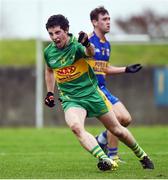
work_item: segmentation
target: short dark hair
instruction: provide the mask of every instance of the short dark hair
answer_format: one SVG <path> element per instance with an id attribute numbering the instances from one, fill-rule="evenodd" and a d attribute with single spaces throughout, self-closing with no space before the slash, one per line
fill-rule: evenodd
<path id="1" fill-rule="evenodd" d="M 60 26 L 60 28 L 64 30 L 64 31 L 69 30 L 69 23 L 68 19 L 64 16 L 60 14 L 56 15 L 54 15 L 50 16 L 46 24 L 46 29 L 49 30 L 47 29 L 52 28 L 56 26 Z"/>
<path id="2" fill-rule="evenodd" d="M 97 22 L 99 14 L 103 14 L 101 15 L 108 14 L 109 16 L 109 12 L 103 7 L 105 6 L 100 6 L 96 8 L 91 11 L 90 16 L 90 20 L 93 21 L 91 20 L 96 20 Z"/>

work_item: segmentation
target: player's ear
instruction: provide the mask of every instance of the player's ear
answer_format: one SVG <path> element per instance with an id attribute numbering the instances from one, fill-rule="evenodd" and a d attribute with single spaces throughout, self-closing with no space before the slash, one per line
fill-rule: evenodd
<path id="1" fill-rule="evenodd" d="M 68 27 L 65 31 L 68 35 L 69 32 L 69 29 Z"/>
<path id="2" fill-rule="evenodd" d="M 98 25 L 97 24 L 98 22 L 96 20 L 92 20 L 92 23 L 94 27 Z"/>

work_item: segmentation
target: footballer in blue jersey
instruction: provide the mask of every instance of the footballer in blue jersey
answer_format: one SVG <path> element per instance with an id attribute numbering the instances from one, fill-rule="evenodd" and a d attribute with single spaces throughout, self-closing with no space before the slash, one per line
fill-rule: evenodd
<path id="1" fill-rule="evenodd" d="M 142 67 L 140 64 L 136 64 L 125 67 L 116 67 L 109 65 L 109 63 L 111 48 L 109 41 L 106 40 L 105 34 L 109 32 L 110 30 L 110 17 L 108 11 L 103 7 L 101 6 L 91 11 L 90 15 L 90 19 L 92 23 L 94 30 L 89 39 L 92 45 L 93 44 L 95 48 L 95 53 L 93 58 L 88 61 L 89 63 L 92 67 L 96 74 L 98 81 L 99 88 L 103 91 L 106 96 L 113 106 L 113 110 L 119 122 L 124 126 L 128 126 L 131 122 L 131 118 L 130 114 L 125 107 L 117 97 L 110 93 L 106 87 L 105 79 L 107 74 L 129 73 L 134 73 L 139 71 Z M 110 158 L 114 160 L 119 161 L 118 150 L 118 138 L 117 138 L 112 134 L 108 131 L 107 130 L 103 132 L 98 136 L 97 135 L 97 140 L 101 147 L 106 149 L 107 150 L 107 154 Z"/>
<path id="2" fill-rule="evenodd" d="M 102 68 L 104 68 L 108 66 L 109 62 L 111 49 L 110 42 L 105 39 L 101 39 L 97 36 L 95 32 L 93 32 L 90 37 L 89 39 L 91 43 L 95 46 L 95 54 L 92 60 L 91 59 L 88 61 L 89 63 L 93 68 L 98 80 L 98 84 L 100 89 L 101 89 L 112 104 L 114 104 L 119 101 L 119 99 L 110 93 L 106 87 L 105 78 L 106 75 L 105 72 L 102 71 Z"/>

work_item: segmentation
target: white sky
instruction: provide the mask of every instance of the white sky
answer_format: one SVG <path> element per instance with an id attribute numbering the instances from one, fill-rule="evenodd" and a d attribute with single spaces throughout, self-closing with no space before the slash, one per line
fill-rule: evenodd
<path id="1" fill-rule="evenodd" d="M 145 9 L 151 9 L 155 11 L 159 14 L 168 14 L 168 0 L 0 0 L 0 36 L 17 37 L 25 38 L 40 36 L 46 39 L 48 35 L 45 28 L 45 24 L 49 16 L 55 14 L 61 14 L 65 15 L 68 19 L 70 23 L 70 31 L 76 35 L 78 32 L 82 30 L 88 33 L 92 31 L 92 26 L 90 22 L 89 15 L 91 10 L 98 6 L 103 5 L 109 11 L 112 20 L 118 17 L 125 18 L 132 14 L 140 13 Z M 112 26 L 112 28 L 115 33 L 119 33 L 115 26 Z"/>

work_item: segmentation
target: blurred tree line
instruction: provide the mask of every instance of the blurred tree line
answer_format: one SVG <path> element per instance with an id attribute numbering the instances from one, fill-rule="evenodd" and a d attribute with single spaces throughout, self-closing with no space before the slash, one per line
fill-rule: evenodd
<path id="1" fill-rule="evenodd" d="M 159 15 L 152 11 L 153 10 L 147 9 L 149 10 L 145 10 L 140 14 L 134 15 L 126 19 L 118 18 L 115 21 L 116 23 L 125 33 L 130 34 L 147 34 L 149 35 L 151 39 L 168 39 L 168 15 Z"/>

